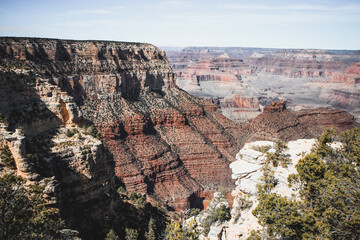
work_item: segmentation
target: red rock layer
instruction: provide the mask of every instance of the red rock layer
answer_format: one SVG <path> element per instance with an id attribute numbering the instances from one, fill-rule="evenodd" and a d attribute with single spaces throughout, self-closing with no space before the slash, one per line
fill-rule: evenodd
<path id="1" fill-rule="evenodd" d="M 215 106 L 195 98 L 176 88 L 166 90 L 164 98 L 152 93 L 142 97 L 142 103 L 126 104 L 124 100 L 122 106 L 123 113 L 116 122 L 103 124 L 98 123 L 98 127 L 103 134 L 103 140 L 108 149 L 114 154 L 116 175 L 122 178 L 128 190 L 141 192 L 154 196 L 163 203 L 177 210 L 184 209 L 190 206 L 195 192 L 204 190 L 213 191 L 220 187 L 230 188 L 233 183 L 231 179 L 231 172 L 228 166 L 230 162 L 234 160 L 234 156 L 240 145 L 226 131 L 216 119 L 209 116 L 218 114 Z"/>
<path id="2" fill-rule="evenodd" d="M 319 109 L 303 110 L 296 112 L 292 112 L 286 109 L 285 105 L 285 101 L 277 101 L 270 104 L 268 107 L 264 108 L 264 112 L 241 127 L 248 132 L 249 140 L 253 141 L 256 140 L 268 140 L 272 141 L 280 139 L 286 141 L 295 140 L 301 138 L 310 138 L 318 136 L 321 133 L 328 127 L 333 127 L 338 131 L 342 131 L 357 126 L 352 115 L 340 110 L 326 109 Z"/>
<path id="3" fill-rule="evenodd" d="M 219 57 L 217 58 L 205 59 L 194 65 L 189 66 L 183 69 L 177 73 L 178 77 L 195 81 L 215 81 L 222 82 L 226 85 L 226 82 L 232 82 L 241 80 L 241 75 L 248 75 L 254 73 L 254 69 L 250 68 L 248 65 L 244 64 L 243 60 L 239 59 L 235 59 L 227 57 Z"/>
<path id="4" fill-rule="evenodd" d="M 221 108 L 237 108 L 242 110 L 245 109 L 259 109 L 259 102 L 257 98 L 255 97 L 247 97 L 243 96 L 240 94 L 235 94 L 230 97 L 225 99 L 225 101 L 221 104 Z"/>
<path id="5" fill-rule="evenodd" d="M 360 84 L 360 61 L 359 63 L 355 63 L 353 66 L 349 67 L 344 70 L 343 74 L 340 74 L 333 76 L 330 82 L 337 82 L 344 83 L 348 85 L 357 86 L 355 85 Z"/>

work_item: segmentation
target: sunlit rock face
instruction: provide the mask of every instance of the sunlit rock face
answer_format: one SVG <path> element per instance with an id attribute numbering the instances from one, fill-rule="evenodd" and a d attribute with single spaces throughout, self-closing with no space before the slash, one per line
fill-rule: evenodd
<path id="1" fill-rule="evenodd" d="M 256 142 L 248 143 L 241 149 L 237 155 L 237 160 L 230 165 L 232 169 L 234 179 L 236 179 L 236 189 L 232 192 L 235 197 L 232 213 L 233 218 L 230 220 L 227 231 L 228 234 L 226 239 L 246 239 L 251 231 L 261 229 L 261 228 L 256 217 L 251 214 L 252 210 L 255 209 L 258 203 L 257 196 L 257 189 L 256 185 L 262 183 L 263 171 L 262 167 L 266 158 L 265 154 L 256 150 L 256 147 L 265 146 L 269 146 L 270 147 L 269 151 L 274 151 L 274 142 L 264 141 L 258 141 Z M 285 168 L 280 166 L 276 167 L 272 167 L 277 184 L 272 192 L 291 198 L 298 199 L 298 191 L 289 187 L 288 184 L 287 179 L 290 174 L 297 173 L 295 166 L 300 159 L 306 154 L 310 152 L 315 140 L 313 139 L 299 139 L 299 140 L 287 142 L 288 149 L 284 152 L 291 160 L 290 164 Z M 245 196 L 251 203 L 251 207 L 241 210 L 240 206 L 243 203 L 239 200 Z"/>
<path id="2" fill-rule="evenodd" d="M 56 126 L 68 125 L 73 126 L 89 121 L 93 122 L 102 135 L 103 144 L 113 156 L 115 175 L 122 178 L 128 191 L 137 191 L 148 195 L 149 201 L 159 202 L 174 210 L 189 208 L 193 203 L 205 200 L 204 194 L 220 187 L 230 188 L 234 184 L 231 178 L 231 172 L 228 164 L 233 161 L 236 152 L 243 140 L 232 136 L 240 131 L 238 126 L 222 116 L 215 105 L 191 96 L 175 86 L 175 75 L 162 50 L 150 44 L 97 41 L 79 41 L 48 39 L 1 38 L 0 45 L 1 60 L 4 68 L 15 62 L 23 67 L 23 71 L 36 74 L 36 98 L 40 98 L 51 112 L 50 116 L 41 123 L 31 120 L 26 127 L 34 135 Z M 4 101 L 0 102 L 6 116 L 11 114 L 9 107 L 14 100 L 7 96 L 4 88 Z M 17 111 L 23 111 L 21 104 L 17 104 Z"/>
<path id="3" fill-rule="evenodd" d="M 171 209 L 180 210 L 192 207 L 206 207 L 214 191 L 219 188 L 232 189 L 235 185 L 229 164 L 234 161 L 236 153 L 247 142 L 255 140 L 288 140 L 303 137 L 313 137 L 326 127 L 334 125 L 337 129 L 350 128 L 354 124 L 352 116 L 341 111 L 319 110 L 290 111 L 285 108 L 284 102 L 274 103 L 249 123 L 240 125 L 222 115 L 215 104 L 193 96 L 178 88 L 175 83 L 175 75 L 163 51 L 151 44 L 96 41 L 82 41 L 24 38 L 0 38 L 0 113 L 9 121 L 0 125 L 1 144 L 7 144 L 15 159 L 18 174 L 30 181 L 42 181 L 48 183 L 46 194 L 51 204 L 57 204 L 70 227 L 91 234 L 103 227 L 116 215 L 116 179 L 121 178 L 128 191 L 136 191 L 146 194 L 148 201 L 161 204 Z M 227 103 L 229 107 L 236 106 L 256 108 L 258 101 L 240 96 L 236 96 Z M 101 140 L 96 139 L 82 128 L 93 124 L 101 134 Z"/>
<path id="4" fill-rule="evenodd" d="M 230 164 L 232 171 L 232 176 L 236 181 L 236 187 L 232 192 L 234 199 L 230 220 L 221 224 L 217 223 L 212 224 L 207 238 L 202 235 L 202 239 L 221 240 L 230 240 L 247 239 L 252 231 L 262 230 L 262 226 L 258 223 L 258 219 L 251 213 L 258 206 L 257 185 L 263 183 L 263 177 L 266 154 L 258 150 L 262 147 L 267 147 L 269 152 L 274 152 L 275 143 L 270 141 L 256 141 L 254 142 L 246 143 L 236 156 L 236 161 Z M 297 172 L 295 167 L 298 161 L 306 154 L 310 152 L 312 147 L 316 139 L 300 139 L 295 141 L 291 141 L 287 143 L 288 149 L 282 153 L 290 159 L 290 164 L 285 168 L 281 166 L 271 167 L 271 170 L 274 171 L 274 177 L 277 183 L 272 192 L 292 199 L 298 199 L 298 190 L 295 188 L 289 188 L 287 180 L 288 176 Z"/>
<path id="5" fill-rule="evenodd" d="M 360 51 L 324 50 L 297 50 L 253 48 L 199 47 L 189 47 L 179 51 L 167 51 L 169 59 L 178 76 L 177 81 L 179 87 L 196 96 L 202 97 L 217 104 L 224 115 L 237 122 L 244 122 L 257 116 L 263 107 L 267 106 L 271 101 L 286 99 L 288 108 L 295 110 L 323 107 L 330 107 L 348 111 L 358 118 L 360 116 L 358 103 L 360 90 L 359 73 Z M 232 104 L 237 95 L 252 102 L 255 97 L 258 101 L 257 106 L 246 107 Z"/>

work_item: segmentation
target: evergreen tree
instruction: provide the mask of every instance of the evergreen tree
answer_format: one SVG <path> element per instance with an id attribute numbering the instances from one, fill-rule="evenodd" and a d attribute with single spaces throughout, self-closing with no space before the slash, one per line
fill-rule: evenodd
<path id="1" fill-rule="evenodd" d="M 155 235 L 156 230 L 156 226 L 154 222 L 153 218 L 150 218 L 148 225 L 148 230 L 145 235 L 146 239 L 149 240 L 156 240 L 156 233 Z"/>
<path id="2" fill-rule="evenodd" d="M 113 229 L 110 229 L 110 230 L 105 239 L 106 240 L 119 240 L 119 237 L 118 237 Z"/>
<path id="3" fill-rule="evenodd" d="M 298 183 L 300 187 L 300 192 L 301 201 L 290 200 L 269 191 L 265 191 L 266 187 L 262 186 L 259 187 L 259 204 L 252 213 L 258 217 L 261 224 L 265 227 L 267 236 L 262 236 L 266 238 L 315 239 L 360 239 L 360 171 L 359 167 L 360 145 L 360 128 L 355 128 L 341 133 L 340 137 L 335 135 L 334 129 L 328 129 L 318 137 L 315 146 L 310 153 L 300 160 L 296 166 L 297 174 L 289 176 L 288 180 L 290 184 Z M 338 148 L 332 148 L 331 145 L 335 139 L 339 139 L 342 144 L 337 144 Z"/>
<path id="4" fill-rule="evenodd" d="M 136 229 L 126 228 L 125 231 L 126 237 L 125 235 L 125 240 L 136 240 L 138 239 L 138 235 L 139 235 L 137 230 Z"/>
<path id="5" fill-rule="evenodd" d="M 22 178 L 11 175 L 5 175 L 0 178 L 0 239 L 53 239 L 59 237 L 59 230 L 63 228 L 64 225 L 60 218 L 57 209 L 46 208 L 42 193 L 43 187 L 36 186 L 29 186 L 24 189 L 24 181 Z"/>

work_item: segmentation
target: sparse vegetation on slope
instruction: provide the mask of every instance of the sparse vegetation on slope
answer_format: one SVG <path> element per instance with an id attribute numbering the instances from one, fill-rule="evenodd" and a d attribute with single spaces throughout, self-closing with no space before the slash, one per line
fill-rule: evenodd
<path id="1" fill-rule="evenodd" d="M 264 185 L 259 186 L 259 204 L 253 212 L 254 215 L 258 217 L 260 222 L 266 230 L 261 237 L 267 239 L 277 238 L 284 239 L 359 239 L 360 235 L 360 174 L 358 166 L 360 162 L 360 128 L 356 128 L 343 132 L 340 136 L 336 136 L 333 129 L 328 129 L 317 138 L 317 142 L 311 153 L 307 155 L 299 161 L 296 167 L 298 173 L 289 176 L 288 180 L 290 184 L 298 184 L 301 201 L 286 198 L 271 192 L 271 186 L 266 180 Z M 341 142 L 335 146 L 333 146 L 335 141 Z M 254 233 L 251 238 L 256 240 Z"/>
<path id="2" fill-rule="evenodd" d="M 60 234 L 60 230 L 64 227 L 64 223 L 61 220 L 57 209 L 49 208 L 45 206 L 45 202 L 41 195 L 43 188 L 35 185 L 24 187 L 24 181 L 22 178 L 11 175 L 5 175 L 0 178 L 0 238 L 9 240 L 14 239 L 52 239 L 59 238 Z"/>

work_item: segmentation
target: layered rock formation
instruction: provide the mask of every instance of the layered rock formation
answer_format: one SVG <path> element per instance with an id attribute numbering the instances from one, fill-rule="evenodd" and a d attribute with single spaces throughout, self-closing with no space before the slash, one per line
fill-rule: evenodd
<path id="1" fill-rule="evenodd" d="M 159 201 L 174 209 L 183 209 L 190 206 L 190 201 L 204 190 L 211 190 L 220 187 L 229 188 L 233 183 L 230 176 L 229 162 L 234 160 L 234 155 L 241 143 L 239 139 L 235 139 L 223 125 L 223 118 L 216 110 L 216 106 L 191 96 L 175 87 L 174 76 L 163 52 L 150 44 L 138 44 L 109 42 L 52 40 L 46 39 L 25 39 L 3 38 L 0 45 L 3 65 L 10 67 L 10 64 L 16 63 L 36 74 L 39 99 L 48 103 L 51 114 L 56 116 L 57 124 L 83 124 L 91 120 L 102 134 L 104 143 L 114 157 L 116 175 L 123 179 L 128 191 L 136 191 L 147 194 L 155 201 Z M 26 128 L 34 135 L 38 135 L 34 128 L 35 121 L 30 121 Z M 6 116 L 14 116 L 11 112 L 4 111 Z M 229 122 L 233 129 L 239 128 L 235 125 Z M 56 125 L 50 121 L 48 125 Z"/>
<path id="2" fill-rule="evenodd" d="M 59 87 L 27 70 L 17 66 L 15 71 L 8 71 L 9 65 L 2 65 L 0 73 L 0 95 L 2 122 L 0 130 L 0 144 L 8 146 L 15 161 L 16 173 L 20 176 L 28 180 L 28 184 L 38 184 L 44 187 L 44 195 L 49 205 L 60 208 L 62 216 L 66 222 L 66 227 L 81 230 L 83 238 L 98 238 L 102 233 L 106 218 L 111 219 L 113 215 L 111 208 L 115 201 L 110 197 L 114 187 L 114 170 L 111 156 L 101 142 L 80 129 L 76 122 L 80 121 L 81 111 L 71 97 Z M 0 175 L 7 173 L 6 169 L 2 169 Z M 103 209 L 103 204 L 110 206 Z M 72 137 L 66 132 L 72 132 Z"/>
<path id="3" fill-rule="evenodd" d="M 359 90 L 357 64 L 360 60 L 359 51 L 311 50 L 261 49 L 251 48 L 214 48 L 208 47 L 195 48 L 186 48 L 181 51 L 169 51 L 169 58 L 178 76 L 177 83 L 181 88 L 194 95 L 211 99 L 217 99 L 223 114 L 233 120 L 239 122 L 244 122 L 257 116 L 259 112 L 257 109 L 266 106 L 270 101 L 286 99 L 289 107 L 294 110 L 322 107 L 332 107 L 349 111 L 356 116 L 359 116 L 358 95 Z M 255 108 L 229 107 L 229 96 L 240 95 L 247 99 L 257 98 L 259 106 Z"/>
<path id="4" fill-rule="evenodd" d="M 321 92 L 320 97 L 327 100 L 333 105 L 343 109 L 349 110 L 351 112 L 356 116 L 359 122 L 360 116 L 360 62 L 359 62 L 347 68 L 343 71 L 331 77 L 329 81 L 324 82 L 320 83 L 316 82 L 311 84 L 310 86 L 319 85 L 326 90 Z"/>
<path id="5" fill-rule="evenodd" d="M 332 109 L 319 109 L 303 110 L 295 112 L 286 109 L 285 101 L 276 101 L 264 108 L 263 113 L 246 123 L 242 125 L 243 132 L 248 131 L 249 136 L 248 141 L 265 140 L 274 141 L 278 139 L 281 139 L 285 141 L 294 140 L 302 138 L 311 138 L 319 135 L 326 127 L 335 127 L 338 132 L 346 130 L 356 126 L 354 123 L 354 116 L 343 111 Z"/>
<path id="6" fill-rule="evenodd" d="M 292 139 L 300 137 L 311 137 L 319 131 L 335 123 L 335 127 L 344 128 L 353 127 L 353 118 L 342 111 L 315 110 L 296 113 L 286 110 L 283 103 L 274 103 L 250 123 L 242 125 L 236 124 L 219 113 L 215 105 L 190 95 L 176 86 L 174 74 L 163 51 L 150 44 L 95 41 L 79 41 L 48 39 L 10 38 L 0 38 L 0 104 L 1 119 L 7 119 L 1 126 L 1 141 L 9 147 L 15 159 L 18 174 L 33 182 L 43 182 L 46 186 L 46 195 L 50 203 L 59 207 L 69 227 L 78 229 L 91 235 L 99 229 L 105 229 L 118 214 L 115 180 L 121 178 L 128 191 L 135 191 L 146 194 L 149 201 L 162 204 L 170 209 L 180 210 L 190 207 L 204 207 L 214 191 L 221 187 L 229 189 L 234 185 L 229 164 L 235 160 L 235 154 L 245 142 L 254 139 Z M 228 106 L 257 107 L 256 99 L 248 100 L 239 96 L 228 102 Z M 94 132 L 87 130 L 94 124 L 102 136 L 102 142 L 94 138 Z M 312 126 L 317 119 L 319 125 Z"/>

